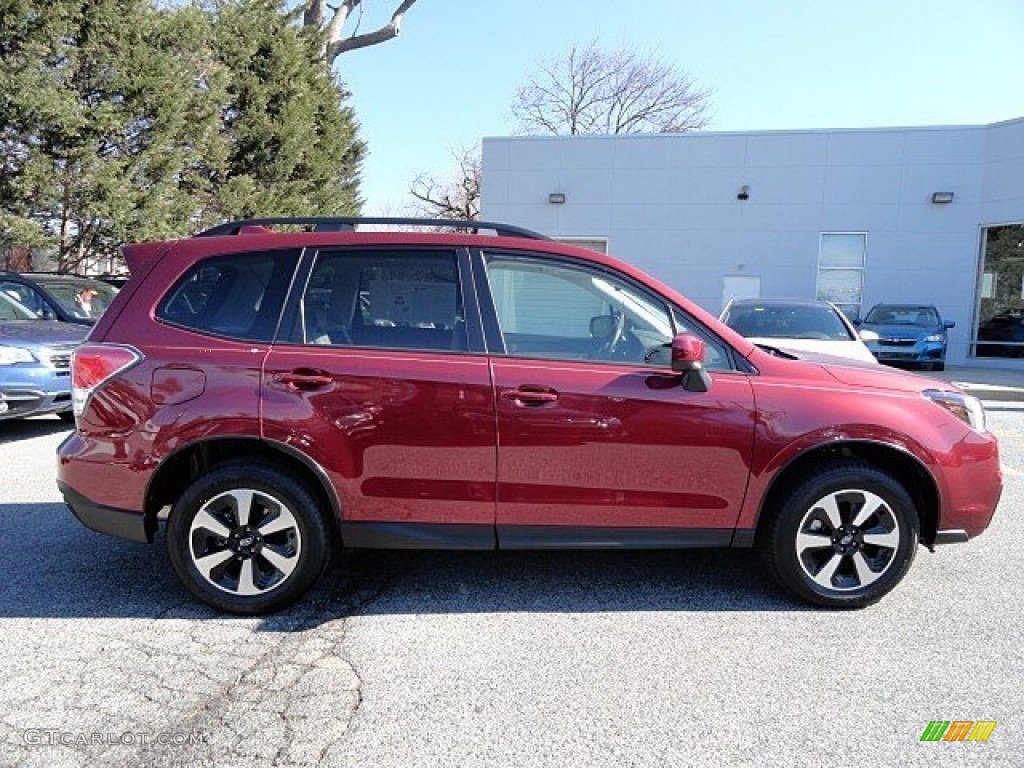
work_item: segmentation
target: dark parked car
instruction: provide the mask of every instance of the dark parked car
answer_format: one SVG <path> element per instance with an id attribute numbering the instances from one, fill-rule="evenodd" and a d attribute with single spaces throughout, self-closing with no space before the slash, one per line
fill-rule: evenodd
<path id="1" fill-rule="evenodd" d="M 5 293 L 33 311 L 39 318 L 88 325 L 93 325 L 110 304 L 118 290 L 107 283 L 89 278 L 62 274 L 0 272 L 0 292 Z"/>
<path id="2" fill-rule="evenodd" d="M 870 350 L 880 362 L 891 364 L 911 364 L 937 371 L 944 370 L 947 347 L 947 330 L 955 327 L 955 322 L 942 319 L 936 307 L 929 305 L 903 304 L 879 304 L 874 306 L 858 324 L 861 335 Z"/>
<path id="3" fill-rule="evenodd" d="M 35 314 L 5 294 L 0 293 L 0 420 L 55 413 L 68 422 L 72 420 L 70 361 L 73 349 L 84 339 L 88 329 L 83 326 L 39 319 Z"/>
<path id="4" fill-rule="evenodd" d="M 1024 308 L 1012 310 L 1007 310 L 993 316 L 979 326 L 978 337 L 979 341 L 988 343 L 979 343 L 977 347 L 978 356 L 997 357 L 1024 357 Z"/>
<path id="5" fill-rule="evenodd" d="M 77 518 L 97 531 L 142 542 L 151 541 L 166 508 L 170 562 L 187 588 L 211 606 L 242 613 L 268 612 L 296 600 L 322 574 L 336 539 L 348 547 L 480 549 L 754 547 L 779 582 L 805 600 L 828 607 L 861 607 L 877 601 L 903 578 L 919 547 L 972 539 L 987 528 L 1002 490 L 998 450 L 980 402 L 948 384 L 877 366 L 828 365 L 810 356 L 768 354 L 671 289 L 624 262 L 512 227 L 478 222 L 446 222 L 478 233 L 355 232 L 353 220 L 307 220 L 313 231 L 273 232 L 274 219 L 224 225 L 189 240 L 128 246 L 123 251 L 134 276 L 73 357 L 76 430 L 59 448 L 59 487 Z"/>

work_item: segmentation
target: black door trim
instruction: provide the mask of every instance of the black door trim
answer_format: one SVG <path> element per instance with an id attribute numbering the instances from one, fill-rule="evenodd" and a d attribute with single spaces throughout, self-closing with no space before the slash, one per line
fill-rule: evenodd
<path id="1" fill-rule="evenodd" d="M 500 549 L 664 549 L 729 547 L 733 536 L 733 529 L 634 528 L 559 526 L 497 526 Z"/>
<path id="2" fill-rule="evenodd" d="M 353 548 L 385 549 L 472 550 L 492 550 L 496 547 L 494 526 L 487 524 L 400 523 L 384 522 L 342 522 L 341 527 L 343 546 Z"/>

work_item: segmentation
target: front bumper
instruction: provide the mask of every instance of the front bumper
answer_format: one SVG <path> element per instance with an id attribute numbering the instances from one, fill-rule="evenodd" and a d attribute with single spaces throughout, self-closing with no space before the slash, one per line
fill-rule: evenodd
<path id="1" fill-rule="evenodd" d="M 1003 478 L 996 439 L 990 433 L 977 433 L 972 430 L 945 458 L 942 475 L 942 500 L 937 530 L 931 544 L 936 545 L 962 542 L 980 535 L 989 526 L 1001 499 L 1003 488 Z"/>
<path id="2" fill-rule="evenodd" d="M 37 363 L 32 364 L 17 364 L 0 368 L 0 395 L 8 407 L 0 415 L 0 419 L 7 419 L 68 411 L 72 408 L 70 370 L 62 368 L 54 368 Z"/>
<path id="3" fill-rule="evenodd" d="M 18 418 L 70 411 L 72 406 L 70 392 L 61 392 L 49 393 L 37 390 L 13 389 L 1 389 L 0 394 L 0 420 Z"/>
<path id="4" fill-rule="evenodd" d="M 946 350 L 946 345 L 942 343 L 921 341 L 910 345 L 896 345 L 870 342 L 866 345 L 879 362 L 907 363 L 927 363 L 944 362 Z"/>
<path id="5" fill-rule="evenodd" d="M 959 529 L 938 530 L 932 543 L 932 547 L 937 546 L 958 543 L 966 543 L 970 538 L 966 531 Z"/>

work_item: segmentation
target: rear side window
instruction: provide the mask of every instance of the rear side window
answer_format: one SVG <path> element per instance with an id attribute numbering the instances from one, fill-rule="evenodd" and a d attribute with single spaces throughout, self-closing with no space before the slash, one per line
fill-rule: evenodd
<path id="1" fill-rule="evenodd" d="M 272 341 L 281 311 L 299 256 L 298 250 L 284 251 L 235 254 L 208 258 L 198 263 L 188 271 L 158 308 L 157 318 L 175 325 L 202 332 L 247 341 Z"/>
<path id="2" fill-rule="evenodd" d="M 402 250 L 398 251 L 364 251 L 322 252 L 318 256 L 303 298 L 300 337 L 305 344 L 445 351 L 466 351 L 467 343 L 463 305 L 456 254 L 450 251 Z"/>
<path id="3" fill-rule="evenodd" d="M 39 315 L 46 309 L 46 305 L 41 295 L 30 287 L 23 284 L 11 281 L 0 281 L 0 290 L 21 304 Z"/>

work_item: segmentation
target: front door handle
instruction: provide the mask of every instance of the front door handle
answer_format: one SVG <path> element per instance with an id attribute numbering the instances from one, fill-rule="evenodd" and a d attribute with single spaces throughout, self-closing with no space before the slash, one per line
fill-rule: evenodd
<path id="1" fill-rule="evenodd" d="M 277 382 L 294 391 L 305 391 L 321 389 L 330 385 L 333 381 L 333 377 L 326 372 L 307 369 L 299 369 L 280 374 L 275 377 Z"/>
<path id="2" fill-rule="evenodd" d="M 502 399 L 511 400 L 521 405 L 532 406 L 537 406 L 554 403 L 558 400 L 558 393 L 551 390 L 525 386 L 503 391 L 501 395 Z"/>

